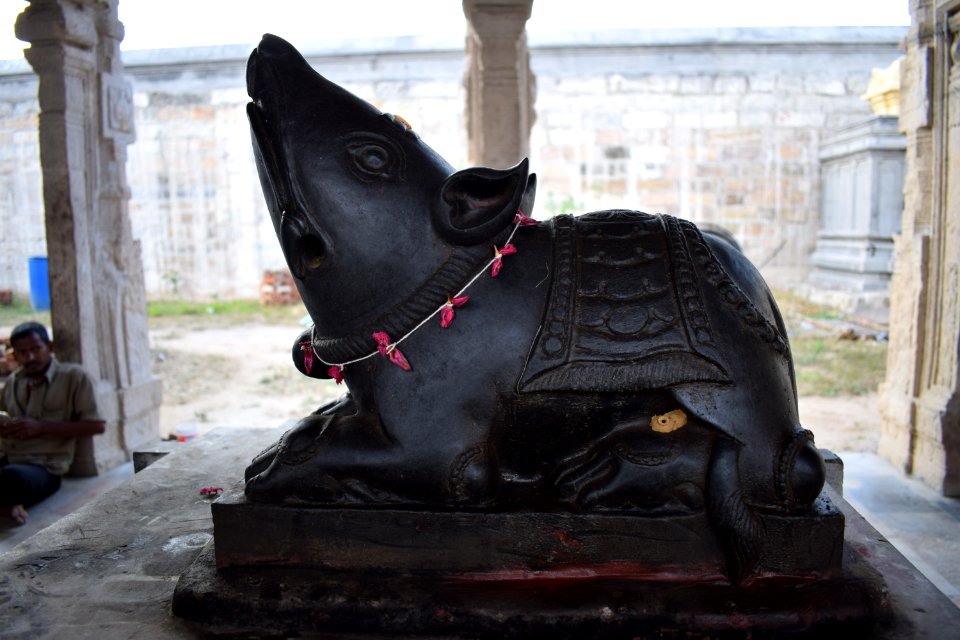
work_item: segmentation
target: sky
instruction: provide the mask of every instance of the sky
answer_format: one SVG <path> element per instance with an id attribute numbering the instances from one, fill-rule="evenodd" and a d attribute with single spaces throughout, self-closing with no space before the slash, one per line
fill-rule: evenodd
<path id="1" fill-rule="evenodd" d="M 255 45 L 264 32 L 275 33 L 300 46 L 350 38 L 414 35 L 459 37 L 466 30 L 461 0 L 120 0 L 119 13 L 127 31 L 122 50 L 229 44 Z M 795 26 L 904 26 L 909 24 L 908 0 L 706 0 L 534 0 L 532 17 L 526 25 L 532 39 L 559 33 L 618 29 Z M 1 0 L 0 23 L 8 25 L 0 43 L 0 59 L 20 58 L 25 44 L 16 39 L 12 30 L 17 16 L 28 4 L 23 0 Z"/>

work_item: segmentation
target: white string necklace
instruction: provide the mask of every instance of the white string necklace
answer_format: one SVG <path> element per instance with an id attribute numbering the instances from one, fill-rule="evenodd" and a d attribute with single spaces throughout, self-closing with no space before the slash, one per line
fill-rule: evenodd
<path id="1" fill-rule="evenodd" d="M 307 375 L 311 372 L 314 359 L 327 366 L 327 374 L 339 384 L 343 382 L 343 371 L 349 365 L 358 363 L 378 355 L 382 355 L 401 368 L 407 371 L 413 370 L 407 359 L 397 347 L 437 315 L 441 314 L 441 328 L 448 328 L 454 317 L 454 309 L 463 306 L 470 298 L 465 293 L 489 268 L 491 277 L 496 277 L 501 270 L 503 257 L 516 253 L 517 249 L 511 242 L 520 226 L 533 226 L 540 223 L 518 210 L 514 220 L 514 227 L 501 248 L 493 247 L 494 255 L 457 293 L 447 296 L 447 302 L 443 303 L 397 340 L 392 340 L 385 332 L 379 331 L 371 334 L 377 345 L 377 349 L 365 355 L 339 363 L 326 361 L 317 353 L 315 348 L 316 324 L 311 329 L 310 339 L 300 343 L 300 347 L 304 354 L 304 365 Z"/>

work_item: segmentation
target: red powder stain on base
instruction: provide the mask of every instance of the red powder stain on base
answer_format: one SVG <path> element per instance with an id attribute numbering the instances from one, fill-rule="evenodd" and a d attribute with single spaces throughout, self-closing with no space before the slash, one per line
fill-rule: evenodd
<path id="1" fill-rule="evenodd" d="M 557 540 L 564 549 L 575 549 L 580 546 L 581 542 L 572 535 L 567 530 L 557 530 L 551 533 L 551 536 Z"/>
<path id="2" fill-rule="evenodd" d="M 522 583 L 526 585 L 561 586 L 578 583 L 608 580 L 617 580 L 686 583 L 728 583 L 727 578 L 714 567 L 654 567 L 626 561 L 617 561 L 608 563 L 585 565 L 574 565 L 543 570 L 515 569 L 468 573 L 452 578 L 457 583 Z"/>

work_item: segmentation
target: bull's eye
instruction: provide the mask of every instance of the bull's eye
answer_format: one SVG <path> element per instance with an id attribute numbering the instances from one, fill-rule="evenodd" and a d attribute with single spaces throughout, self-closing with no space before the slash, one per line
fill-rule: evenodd
<path id="1" fill-rule="evenodd" d="M 395 177 L 393 169 L 393 163 L 389 150 L 382 146 L 374 143 L 354 143 L 347 148 L 354 171 L 362 180 L 391 180 Z"/>
<path id="2" fill-rule="evenodd" d="M 365 137 L 348 142 L 346 146 L 349 167 L 354 175 L 365 182 L 376 181 L 393 181 L 401 177 L 403 165 L 402 152 L 387 140 L 363 136 Z"/>
<path id="3" fill-rule="evenodd" d="M 359 169 L 375 173 L 382 173 L 389 165 L 389 156 L 386 150 L 376 145 L 369 144 L 353 150 L 354 159 Z"/>

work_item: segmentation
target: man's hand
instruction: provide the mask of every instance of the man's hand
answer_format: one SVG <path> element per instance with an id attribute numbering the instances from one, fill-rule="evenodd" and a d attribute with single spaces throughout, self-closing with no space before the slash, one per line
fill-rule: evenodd
<path id="1" fill-rule="evenodd" d="M 44 431 L 41 421 L 27 417 L 12 417 L 4 416 L 0 418 L 0 436 L 13 439 L 31 439 L 43 435 Z"/>

